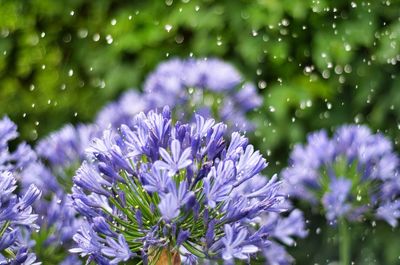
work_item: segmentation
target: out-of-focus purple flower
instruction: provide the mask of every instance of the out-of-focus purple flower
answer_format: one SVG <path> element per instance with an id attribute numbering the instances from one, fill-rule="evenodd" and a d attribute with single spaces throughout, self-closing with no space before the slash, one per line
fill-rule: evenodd
<path id="1" fill-rule="evenodd" d="M 246 117 L 246 113 L 253 110 L 261 105 L 261 99 L 257 93 L 256 87 L 249 83 L 244 83 L 243 78 L 237 70 L 231 65 L 220 60 L 212 58 L 206 58 L 202 59 L 190 59 L 186 60 L 174 59 L 161 63 L 154 72 L 149 75 L 145 82 L 144 89 L 145 95 L 150 108 L 160 108 L 166 105 L 176 106 L 175 111 L 175 115 L 187 121 L 193 117 L 192 112 L 203 115 L 210 115 L 219 119 L 230 125 L 233 128 L 241 130 L 251 130 L 252 126 Z"/>
<path id="2" fill-rule="evenodd" d="M 21 173 L 21 181 L 25 189 L 33 183 L 38 186 L 45 192 L 40 202 L 36 202 L 33 206 L 35 210 L 40 216 L 38 223 L 41 228 L 40 234 L 34 232 L 30 235 L 35 239 L 40 236 L 43 243 L 37 250 L 37 254 L 41 259 L 46 258 L 49 262 L 70 264 L 70 262 L 76 262 L 73 264 L 79 264 L 78 260 L 67 258 L 70 254 L 68 251 L 73 241 L 72 237 L 77 231 L 81 224 L 81 219 L 76 211 L 72 206 L 71 199 L 66 196 L 72 185 L 72 179 L 73 175 L 86 156 L 85 150 L 89 145 L 92 139 L 97 136 L 99 131 L 97 125 L 88 125 L 80 124 L 76 126 L 67 125 L 39 141 L 35 149 L 38 155 L 38 159 L 31 162 Z M 50 253 L 55 253 L 49 257 L 42 257 Z"/>
<path id="3" fill-rule="evenodd" d="M 382 219 L 389 223 L 392 227 L 396 227 L 398 224 L 398 220 L 400 217 L 400 201 L 399 199 L 395 200 L 396 201 L 386 203 L 380 206 L 377 210 L 377 214 L 378 218 Z"/>
<path id="4" fill-rule="evenodd" d="M 368 127 L 359 125 L 346 125 L 338 128 L 330 140 L 325 130 L 309 135 L 307 145 L 296 145 L 290 157 L 290 166 L 282 172 L 284 180 L 284 188 L 292 198 L 296 198 L 310 202 L 315 207 L 323 207 L 328 221 L 333 224 L 340 218 L 345 218 L 351 221 L 359 220 L 368 214 L 387 221 L 391 226 L 396 226 L 399 217 L 397 201 L 400 197 L 398 175 L 399 159 L 393 151 L 392 143 L 381 134 L 372 134 Z M 391 211 L 386 208 L 391 207 Z"/>
<path id="5" fill-rule="evenodd" d="M 164 108 L 162 112 L 152 111 L 146 114 L 140 113 L 133 120 L 133 126 L 122 126 L 120 131 L 106 131 L 101 138 L 95 139 L 89 151 L 96 160 L 89 162 L 84 162 L 74 178 L 74 184 L 72 198 L 74 207 L 87 218 L 87 222 L 74 238 L 79 247 L 71 251 L 94 260 L 101 258 L 109 262 L 125 261 L 139 254 L 144 262 L 153 259 L 164 250 L 177 248 L 193 265 L 197 258 L 204 259 L 214 259 L 223 258 L 229 261 L 248 258 L 267 244 L 267 235 L 265 225 L 259 229 L 254 225 L 255 219 L 264 214 L 281 211 L 280 205 L 283 198 L 279 193 L 280 183 L 275 179 L 258 184 L 257 189 L 247 190 L 243 188 L 254 178 L 261 177 L 260 173 L 267 165 L 264 158 L 237 132 L 229 143 L 225 137 L 226 125 L 196 115 L 196 122 L 186 124 L 179 122 L 173 122 L 169 108 Z"/>
<path id="6" fill-rule="evenodd" d="M 269 265 L 289 265 L 294 264 L 294 258 L 288 254 L 284 247 L 281 245 L 274 242 L 271 242 L 263 251 L 264 256 L 266 257 L 267 263 Z"/>
<path id="7" fill-rule="evenodd" d="M 330 184 L 328 193 L 327 191 L 322 198 L 322 203 L 326 211 L 326 217 L 328 221 L 332 221 L 336 220 L 340 217 L 346 215 L 351 208 L 350 204 L 347 202 L 350 194 L 352 184 L 351 180 L 341 178 L 337 179 L 333 179 Z"/>
<path id="8" fill-rule="evenodd" d="M 69 167 L 77 167 L 85 157 L 85 150 L 89 145 L 91 140 L 98 135 L 98 128 L 94 125 L 87 125 L 81 124 L 75 127 L 72 125 L 66 125 L 58 131 L 51 134 L 39 142 L 36 147 L 37 154 L 43 159 L 49 161 L 51 167 L 55 168 L 55 171 L 62 171 Z"/>
<path id="9" fill-rule="evenodd" d="M 123 124 L 130 126 L 132 125 L 132 121 L 134 116 L 139 113 L 148 109 L 148 105 L 146 99 L 136 91 L 131 89 L 126 92 L 116 101 L 110 103 L 103 108 L 97 115 L 95 123 L 103 129 L 110 128 L 119 128 Z"/>

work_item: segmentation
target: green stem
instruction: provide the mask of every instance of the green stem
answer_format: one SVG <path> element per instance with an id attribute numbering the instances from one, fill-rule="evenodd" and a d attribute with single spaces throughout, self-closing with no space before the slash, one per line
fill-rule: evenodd
<path id="1" fill-rule="evenodd" d="M 10 221 L 6 221 L 2 228 L 1 227 L 0 234 L 0 238 L 1 238 L 7 229 L 10 223 Z"/>
<path id="2" fill-rule="evenodd" d="M 171 248 L 172 247 L 168 246 L 167 254 L 168 258 L 168 265 L 172 265 L 172 261 Z"/>
<path id="3" fill-rule="evenodd" d="M 339 228 L 338 226 L 339 234 L 339 250 L 340 264 L 343 265 L 349 265 L 350 263 L 350 255 L 351 251 L 350 240 L 350 234 L 348 226 L 346 220 L 343 218 L 339 220 Z"/>

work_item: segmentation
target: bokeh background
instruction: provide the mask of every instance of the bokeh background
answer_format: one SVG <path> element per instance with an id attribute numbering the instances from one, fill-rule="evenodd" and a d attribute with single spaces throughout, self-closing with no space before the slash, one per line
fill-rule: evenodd
<path id="1" fill-rule="evenodd" d="M 141 85 L 146 76 L 160 62 L 172 57 L 219 57 L 235 65 L 247 79 L 256 83 L 264 100 L 263 106 L 251 115 L 258 125 L 252 139 L 269 158 L 271 172 L 276 171 L 287 164 L 288 152 L 294 143 L 304 141 L 308 132 L 322 128 L 331 129 L 342 123 L 363 123 L 390 136 L 399 151 L 400 107 L 400 67 L 400 1 L 392 0 L 351 1 L 343 0 L 253 0 L 221 1 L 205 0 L 128 1 L 40 0 L 0 0 L 0 116 L 7 115 L 18 124 L 22 139 L 33 142 L 67 123 L 90 122 L 101 107 L 128 89 L 142 89 Z M 399 264 L 400 248 L 384 242 L 394 232 L 385 228 L 377 235 L 375 230 L 368 235 L 371 246 L 366 246 L 361 257 L 370 261 L 358 264 Z M 329 233 L 329 229 L 320 228 L 320 223 L 310 224 L 312 237 L 301 243 L 309 245 L 310 253 L 295 253 L 302 264 L 313 261 L 329 263 L 329 236 L 326 243 L 317 239 L 323 236 L 313 230 Z"/>

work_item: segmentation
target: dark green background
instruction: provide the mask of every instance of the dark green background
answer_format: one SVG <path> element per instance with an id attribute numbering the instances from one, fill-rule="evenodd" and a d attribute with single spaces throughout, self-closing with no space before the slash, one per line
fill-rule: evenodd
<path id="1" fill-rule="evenodd" d="M 288 0 L 210 1 L 134 1 L 30 0 L 0 0 L 0 116 L 6 114 L 18 124 L 23 138 L 32 142 L 67 123 L 88 122 L 105 103 L 116 98 L 124 90 L 131 88 L 140 89 L 145 76 L 161 61 L 173 56 L 216 56 L 234 64 L 248 79 L 257 83 L 265 104 L 251 115 L 258 127 L 252 139 L 269 159 L 273 171 L 285 165 L 289 149 L 293 143 L 304 140 L 307 132 L 322 128 L 331 129 L 339 124 L 358 122 L 389 134 L 398 148 L 400 121 L 400 81 L 398 64 L 400 60 L 400 1 Z M 394 261 L 375 264 L 399 264 L 398 254 L 388 254 Z M 167 32 L 168 25 L 173 27 Z"/>

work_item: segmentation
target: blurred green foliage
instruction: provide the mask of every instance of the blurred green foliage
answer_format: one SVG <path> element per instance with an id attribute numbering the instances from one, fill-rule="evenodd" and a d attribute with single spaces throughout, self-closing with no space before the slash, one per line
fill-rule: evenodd
<path id="1" fill-rule="evenodd" d="M 247 1 L 188 1 L 131 1 L 123 3 L 118 1 L 64 1 L 34 0 L 30 1 L 0 0 L 0 114 L 8 114 L 21 128 L 24 139 L 34 140 L 59 127 L 66 122 L 89 121 L 106 101 L 116 98 L 122 90 L 134 87 L 139 88 L 146 75 L 158 63 L 170 56 L 217 56 L 233 63 L 250 79 L 257 83 L 265 99 L 265 106 L 255 115 L 260 124 L 257 134 L 265 150 L 282 150 L 282 159 L 286 156 L 288 147 L 293 142 L 303 140 L 306 132 L 323 127 L 327 128 L 342 123 L 357 122 L 366 123 L 375 129 L 387 130 L 397 141 L 400 103 L 398 67 L 400 43 L 399 1 L 291 1 L 287 0 Z"/>
<path id="2" fill-rule="evenodd" d="M 264 105 L 251 116 L 258 124 L 254 140 L 262 151 L 270 156 L 271 165 L 274 170 L 286 164 L 289 147 L 294 143 L 304 140 L 307 132 L 322 128 L 331 128 L 343 123 L 365 123 L 375 130 L 380 130 L 390 135 L 398 147 L 400 122 L 400 80 L 398 64 L 400 60 L 400 0 L 354 1 L 305 0 L 301 1 L 280 0 L 196 1 L 191 0 L 139 1 L 29 0 L 0 0 L 0 115 L 8 114 L 18 124 L 23 138 L 33 141 L 68 122 L 90 121 L 101 107 L 108 101 L 114 99 L 124 90 L 134 87 L 140 89 L 145 76 L 162 60 L 175 56 L 216 56 L 233 63 L 251 80 L 257 84 L 264 99 Z M 304 259 L 311 258 L 309 252 Z"/>

